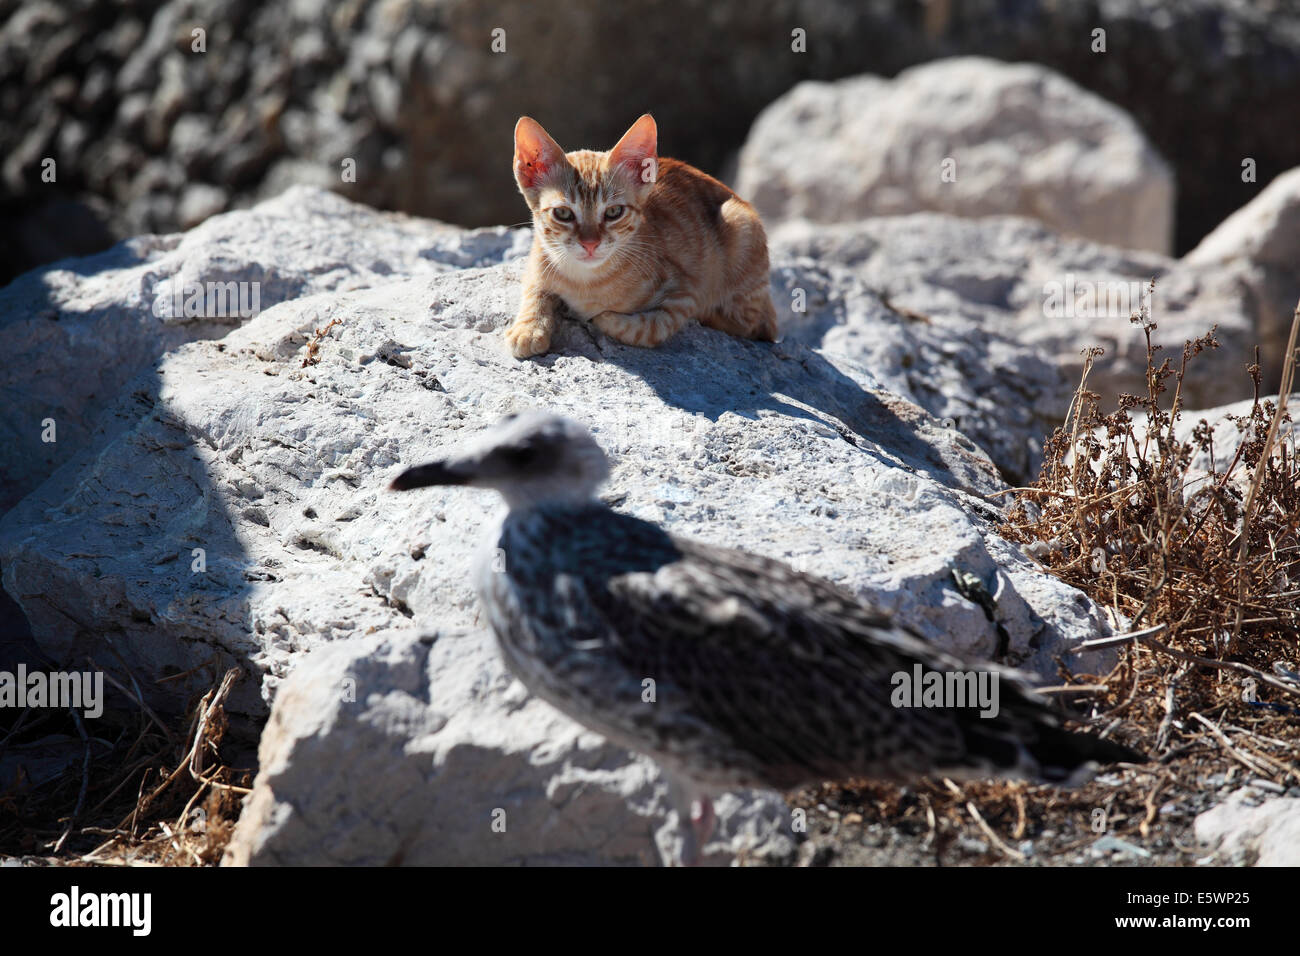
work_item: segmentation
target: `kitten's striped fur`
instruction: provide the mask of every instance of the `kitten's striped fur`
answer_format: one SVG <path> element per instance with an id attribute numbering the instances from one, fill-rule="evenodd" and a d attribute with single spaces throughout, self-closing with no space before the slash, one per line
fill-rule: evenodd
<path id="1" fill-rule="evenodd" d="M 548 351 L 562 302 L 578 318 L 592 321 L 600 331 L 630 346 L 658 347 L 693 318 L 710 327 L 745 338 L 773 341 L 777 334 L 776 314 L 769 293 L 769 264 L 765 233 L 757 212 L 722 183 L 681 161 L 657 157 L 657 130 L 653 118 L 646 113 L 609 152 L 581 150 L 565 154 L 540 125 L 527 116 L 517 121 L 513 171 L 533 215 L 534 239 L 526 267 L 520 312 L 505 334 L 514 356 L 521 359 Z"/>

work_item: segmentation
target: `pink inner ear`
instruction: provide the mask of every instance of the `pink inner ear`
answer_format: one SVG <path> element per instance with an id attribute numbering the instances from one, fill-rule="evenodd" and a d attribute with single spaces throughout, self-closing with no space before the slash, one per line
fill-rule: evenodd
<path id="1" fill-rule="evenodd" d="M 553 173 L 558 163 L 563 162 L 563 153 L 538 124 L 521 120 L 520 125 L 516 132 L 514 160 L 515 174 L 524 188 L 532 188 Z"/>
<path id="2" fill-rule="evenodd" d="M 657 142 L 657 131 L 652 121 L 639 121 L 624 136 L 612 150 L 610 158 L 611 165 L 625 167 L 635 176 L 640 177 L 645 167 L 645 160 L 656 158 Z"/>
<path id="3" fill-rule="evenodd" d="M 518 148 L 515 155 L 515 171 L 520 181 L 527 188 L 532 188 L 545 178 L 552 168 L 552 164 L 548 164 L 545 160 L 543 150 L 539 148 L 528 149 Z"/>
<path id="4" fill-rule="evenodd" d="M 643 170 L 646 166 L 645 161 L 655 156 L 654 149 L 637 151 L 629 150 L 622 150 L 613 157 L 614 165 L 623 167 L 635 177 L 640 178 Z"/>

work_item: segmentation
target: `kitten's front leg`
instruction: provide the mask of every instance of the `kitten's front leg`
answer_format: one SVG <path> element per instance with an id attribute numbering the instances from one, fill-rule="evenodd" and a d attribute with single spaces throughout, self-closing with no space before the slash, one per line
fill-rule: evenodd
<path id="1" fill-rule="evenodd" d="M 602 333 L 627 345 L 650 348 L 661 344 L 682 328 L 695 312 L 696 305 L 692 296 L 676 296 L 666 299 L 656 308 L 636 313 L 602 312 L 591 320 Z"/>
<path id="2" fill-rule="evenodd" d="M 505 337 L 514 357 L 520 360 L 549 351 L 552 336 L 555 331 L 560 300 L 555 295 L 548 293 L 532 293 L 525 291 L 519 312 L 513 322 L 506 330 Z"/>

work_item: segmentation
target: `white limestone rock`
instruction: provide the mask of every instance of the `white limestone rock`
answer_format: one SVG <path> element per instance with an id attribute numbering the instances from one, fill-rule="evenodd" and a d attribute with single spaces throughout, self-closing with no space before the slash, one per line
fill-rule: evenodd
<path id="1" fill-rule="evenodd" d="M 6 360 L 0 364 L 0 390 L 5 394 L 5 414 L 0 417 L 0 444 L 8 450 L 0 464 L 0 513 L 9 508 L 91 440 L 97 418 L 131 379 L 184 342 L 218 338 L 248 320 L 247 314 L 322 292 L 361 288 L 399 276 L 427 274 L 500 260 L 506 253 L 527 251 L 520 234 L 501 228 L 467 231 L 430 221 L 368 209 L 321 190 L 294 188 L 251 209 L 220 215 L 183 234 L 138 236 L 84 259 L 66 260 L 27 273 L 0 290 L 0 335 Z M 186 300 L 202 287 L 205 314 L 187 314 Z M 47 419 L 55 422 L 54 441 L 44 440 Z"/>
<path id="2" fill-rule="evenodd" d="M 653 862 L 661 852 L 668 811 L 654 766 L 604 744 L 510 684 L 481 629 L 469 574 L 472 553 L 498 505 L 491 494 L 448 488 L 391 496 L 384 487 L 399 468 L 435 457 L 519 407 L 541 405 L 589 424 L 616 462 L 606 499 L 673 532 L 782 558 L 889 608 L 930 640 L 987 657 L 1005 642 L 1010 660 L 1052 677 L 1056 653 L 1109 630 L 1099 607 L 1035 566 L 992 530 L 999 513 L 986 495 L 1005 487 L 991 458 L 967 434 L 924 410 L 923 403 L 978 428 L 1000 456 L 1018 455 L 1035 427 L 1011 397 L 1053 387 L 1042 363 L 1012 341 L 986 342 L 975 320 L 917 322 L 891 309 L 847 270 L 776 250 L 775 291 L 807 290 L 808 310 L 788 313 L 789 340 L 775 345 L 745 342 L 694 325 L 657 351 L 623 347 L 571 322 L 560 329 L 554 354 L 521 364 L 509 356 L 500 334 L 515 312 L 526 232 L 459 232 L 395 220 L 301 189 L 275 207 L 226 215 L 105 274 L 84 263 L 64 270 L 58 302 L 92 301 L 80 330 L 93 339 L 100 324 L 121 336 L 122 371 L 137 369 L 111 403 L 89 389 L 60 398 L 94 425 L 54 472 L 0 520 L 2 584 L 28 617 L 36 643 L 54 659 L 131 672 L 156 706 L 176 711 L 232 664 L 247 672 L 227 702 L 232 718 L 258 723 L 275 714 L 263 740 L 261 779 L 231 853 L 232 862 Z M 268 276 L 262 311 L 237 327 L 192 328 L 199 341 L 162 343 L 142 313 L 145 281 L 191 262 L 219 263 L 224 276 Z M 714 862 L 786 851 L 788 813 L 771 793 L 729 797 Z M 46 374 L 90 379 L 112 362 L 104 341 L 79 358 L 58 352 Z M 973 574 L 995 598 L 995 621 L 955 589 L 953 570 Z M 499 805 L 515 824 L 506 841 L 481 822 Z M 27 342 L 34 318 L 21 313 L 0 335 Z M 421 645 L 418 630 L 471 634 Z M 25 416 L 43 415 L 41 395 L 24 398 Z M 355 704 L 338 693 L 344 677 L 357 679 Z M 21 481 L 45 477 L 38 464 Z"/>
<path id="3" fill-rule="evenodd" d="M 676 825 L 666 781 L 652 760 L 615 747 L 532 696 L 503 669 L 493 640 L 484 630 L 429 634 L 407 629 L 341 642 L 310 654 L 281 689 L 261 740 L 258 778 L 226 853 L 225 865 L 654 865 L 672 859 L 670 838 Z M 775 793 L 739 792 L 717 800 L 718 829 L 701 854 L 702 864 L 792 861 L 796 846 L 791 813 Z"/>
<path id="4" fill-rule="evenodd" d="M 1300 867 L 1300 797 L 1277 797 L 1258 802 L 1258 794 L 1253 795 L 1247 790 L 1237 790 L 1222 803 L 1196 816 L 1194 828 L 1197 839 L 1215 851 L 1218 860 L 1227 864 L 1242 865 Z"/>
<path id="5" fill-rule="evenodd" d="M 1005 409 L 1001 421 L 1015 430 L 1060 419 L 1081 373 L 1083 348 L 1097 346 L 1105 352 L 1095 360 L 1088 384 L 1112 409 L 1120 392 L 1145 393 L 1146 345 L 1141 326 L 1129 320 L 1148 300 L 1156 326 L 1152 339 L 1165 347 L 1156 360 L 1179 359 L 1184 341 L 1202 336 L 1216 326 L 1221 348 L 1198 355 L 1189 365 L 1182 397 L 1194 407 L 1212 407 L 1251 395 L 1254 389 L 1247 371 L 1257 345 L 1264 346 L 1265 388 L 1275 387 L 1283 346 L 1266 347 L 1278 337 L 1275 316 L 1286 296 L 1262 300 L 1240 278 L 1241 271 L 1259 268 L 1243 258 L 1228 266 L 1110 247 L 1059 235 L 1041 224 L 1015 216 L 969 220 L 929 212 L 832 224 L 792 221 L 776 225 L 770 234 L 776 264 L 788 257 L 810 260 L 821 270 L 842 269 L 905 315 L 913 312 L 912 329 L 932 328 L 951 351 L 916 377 L 881 345 L 882 335 L 849 318 L 826 323 L 814 343 L 827 352 L 848 351 L 901 391 L 900 371 L 918 384 L 904 393 L 945 415 L 936 399 L 922 397 L 932 384 L 954 396 L 967 397 L 946 383 L 949 377 L 967 378 L 975 365 L 975 380 L 1013 370 L 995 392 L 978 385 L 974 393 Z M 993 452 L 999 444 L 983 436 L 988 414 L 976 416 L 969 427 L 958 409 L 960 426 Z M 996 460 L 1011 475 L 1013 460 L 1004 449 Z M 1049 368 L 1035 371 L 1025 355 Z M 1153 299 L 1147 295 L 1150 279 L 1157 279 Z M 1052 368 L 1063 384 L 1052 390 Z M 1028 382 L 1036 383 L 1019 397 L 1013 397 Z M 957 345 L 969 341 L 981 343 L 974 349 Z M 1288 331 L 1293 300 L 1285 313 Z"/>
<path id="6" fill-rule="evenodd" d="M 981 57 L 958 57 L 911 67 L 890 80 L 868 75 L 831 82 L 804 81 L 766 108 L 756 120 L 740 153 L 737 190 L 771 220 L 801 218 L 824 223 L 928 211 L 971 217 L 1010 215 L 1033 217 L 1062 233 L 1127 248 L 1169 253 L 1173 241 L 1174 175 L 1127 112 L 1037 64 L 1009 64 Z"/>
<path id="7" fill-rule="evenodd" d="M 0 521 L 0 564 L 5 588 L 26 613 L 38 644 L 56 659 L 106 658 L 105 641 L 148 681 L 189 670 L 216 656 L 219 666 L 242 663 L 256 676 L 235 690 L 230 709 L 257 718 L 302 650 L 412 621 L 419 626 L 470 626 L 477 612 L 468 577 L 472 544 L 496 504 L 491 497 L 448 488 L 397 499 L 382 491 L 395 469 L 437 455 L 520 405 L 543 405 L 587 423 L 617 459 L 609 493 L 619 506 L 682 533 L 787 559 L 893 609 L 925 635 L 971 653 L 993 654 L 1004 627 L 1013 657 L 1048 672 L 1050 653 L 1105 629 L 1099 610 L 1075 591 L 1039 572 L 991 529 L 998 511 L 982 496 L 1003 486 L 990 460 L 970 439 L 884 388 L 869 370 L 798 343 L 755 344 L 694 326 L 658 350 L 632 350 L 568 323 L 549 357 L 521 364 L 509 357 L 499 334 L 516 310 L 518 262 L 284 301 L 217 341 L 196 341 L 173 351 L 130 385 L 103 420 L 102 435 Z M 997 623 L 954 589 L 953 568 L 975 574 L 1000 603 Z M 204 672 L 160 686 L 161 704 L 175 705 L 211 678 Z M 832 298 L 815 309 L 864 316 L 879 312 Z M 318 364 L 303 366 L 316 331 L 338 320 L 318 342 Z M 917 375 L 944 359 L 921 354 Z"/>
<path id="8" fill-rule="evenodd" d="M 1226 219 L 1181 260 L 1188 267 L 1214 276 L 1222 298 L 1241 297 L 1252 306 L 1257 341 L 1261 348 L 1261 363 L 1266 385 L 1277 380 L 1295 311 L 1300 304 L 1300 166 L 1276 176 L 1256 198 Z"/>

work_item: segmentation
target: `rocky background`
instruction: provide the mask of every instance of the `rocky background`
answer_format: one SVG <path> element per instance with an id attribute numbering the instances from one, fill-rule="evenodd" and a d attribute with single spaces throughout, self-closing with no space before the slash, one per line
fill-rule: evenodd
<path id="1" fill-rule="evenodd" d="M 243 0 L 0 0 L 0 282 L 47 260 L 104 249 L 114 238 L 187 229 L 216 212 L 249 204 L 296 182 L 325 186 L 367 204 L 474 226 L 522 219 L 510 174 L 510 128 L 520 113 L 536 115 L 566 148 L 607 147 L 644 110 L 657 114 L 665 153 L 725 175 L 759 111 L 799 82 L 872 74 L 884 78 L 935 58 L 966 54 L 1043 64 L 1131 114 L 1172 169 L 1177 217 L 1146 227 L 1173 239 L 1161 252 L 1185 252 L 1281 172 L 1300 163 L 1300 8 L 1264 0 L 1109 0 L 1105 3 L 983 0 L 644 0 L 540 4 L 525 0 L 308 0 L 282 5 Z M 847 118 L 869 132 L 876 127 L 871 112 Z M 340 178 L 344 159 L 356 160 L 355 183 Z M 41 179 L 46 158 L 56 160 L 55 182 Z M 204 29 L 206 52 L 193 52 L 195 28 Z M 791 51 L 795 29 L 804 30 L 805 52 Z M 1105 52 L 1093 52 L 1095 29 L 1105 30 Z M 1255 162 L 1254 182 L 1241 180 L 1245 160 Z M 504 52 L 492 51 L 495 29 L 503 30 Z"/>
<path id="2" fill-rule="evenodd" d="M 668 808 L 660 772 L 531 700 L 504 672 L 478 619 L 467 576 L 471 549 L 495 503 L 454 488 L 398 498 L 382 491 L 395 469 L 429 458 L 521 406 L 547 405 L 588 423 L 617 462 L 606 496 L 612 504 L 689 535 L 780 557 L 887 607 L 930 640 L 1054 676 L 1059 653 L 1123 624 L 996 533 L 1005 491 L 1034 477 L 1045 436 L 1063 415 L 1088 345 L 1104 347 L 1089 383 L 1108 400 L 1142 387 L 1146 349 L 1129 313 L 1149 303 L 1170 352 L 1216 325 L 1223 347 L 1199 357 L 1183 388 L 1187 420 L 1220 423 L 1253 388 L 1245 370 L 1259 345 L 1265 390 L 1273 388 L 1300 285 L 1300 152 L 1294 120 L 1299 20 L 1266 5 L 1207 3 L 1014 4 L 790 3 L 595 5 L 431 3 L 8 4 L 0 0 L 7 265 L 12 274 L 73 251 L 92 253 L 26 271 L 1 289 L 0 665 L 17 658 L 104 666 L 164 714 L 178 713 L 230 666 L 243 670 L 225 705 L 241 730 L 261 733 L 260 774 L 226 858 L 233 863 L 633 863 L 659 860 Z M 564 145 L 608 145 L 644 109 L 659 118 L 664 150 L 723 173 L 757 203 L 768 224 L 781 343 L 747 343 L 692 326 L 658 351 L 632 350 L 567 324 L 550 356 L 519 364 L 503 347 L 529 237 L 509 172 L 509 131 L 521 111 L 539 116 Z M 1178 804 L 1188 821 L 1217 805 L 1195 833 L 1235 861 L 1251 861 L 1296 822 L 1300 790 L 1266 801 L 1226 780 Z M 775 794 L 734 794 L 724 806 L 711 860 L 795 858 Z M 158 301 L 195 283 L 257 288 L 257 309 L 168 315 Z M 505 793 L 516 828 L 507 842 L 465 825 L 465 807 L 495 807 Z M 1106 25 L 1108 53 L 1089 52 L 1095 24 Z M 11 749 L 0 761 L 1 784 L 25 756 Z M 38 184 L 44 156 L 57 157 L 55 183 Z M 191 29 L 205 23 L 207 53 L 191 52 Z M 794 28 L 807 29 L 807 53 L 789 50 Z M 1242 158 L 1258 161 L 1258 181 L 1242 182 Z M 505 29 L 506 52 L 490 52 L 494 28 Z M 356 160 L 356 183 L 338 177 L 346 159 Z"/>

